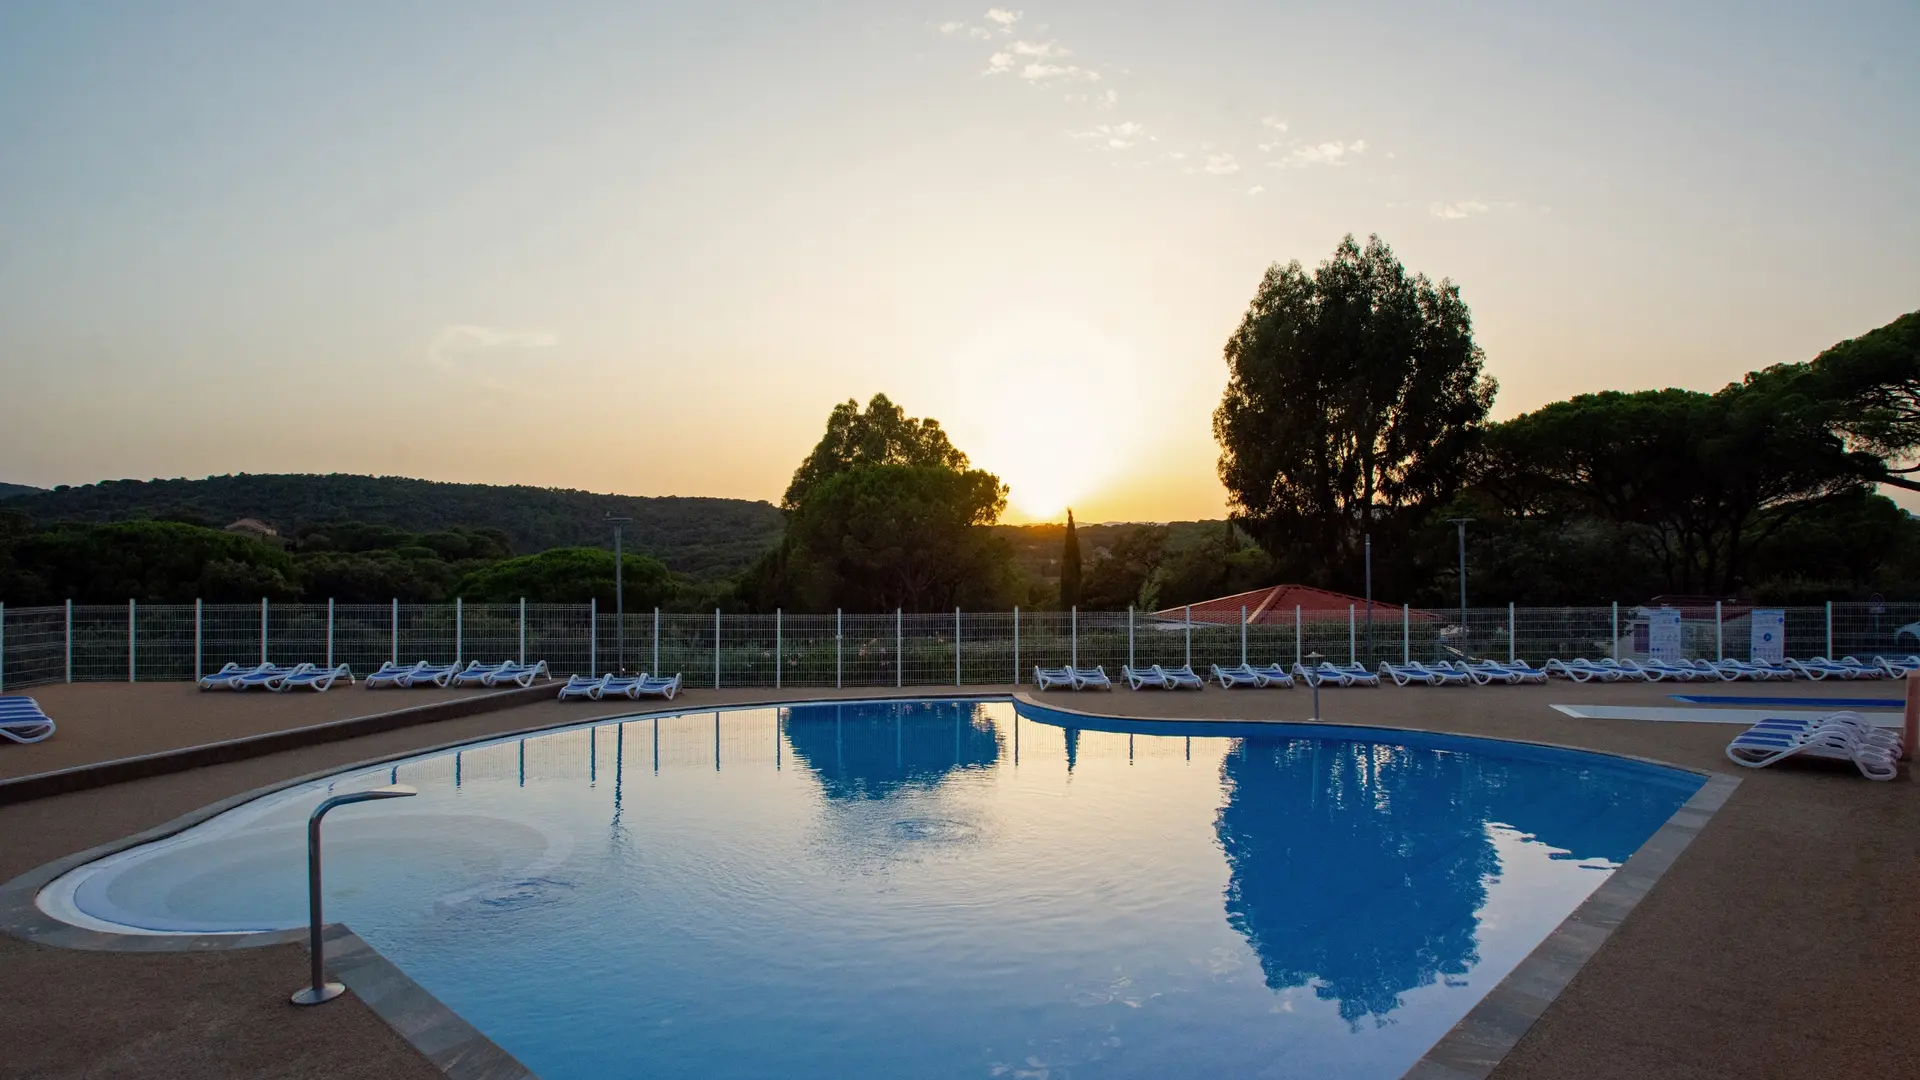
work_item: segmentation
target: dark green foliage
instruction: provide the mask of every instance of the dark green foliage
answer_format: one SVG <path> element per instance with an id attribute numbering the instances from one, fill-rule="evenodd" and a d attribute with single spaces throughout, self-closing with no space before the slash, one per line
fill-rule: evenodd
<path id="1" fill-rule="evenodd" d="M 83 603 L 122 603 L 129 599 L 157 603 L 189 603 L 196 599 L 219 603 L 296 599 L 301 594 L 294 562 L 280 547 L 247 537 L 178 523 L 145 521 L 96 526 L 65 526 L 14 538 L 0 567 L 0 600 L 25 605 L 58 603 L 69 599 Z"/>
<path id="2" fill-rule="evenodd" d="M 44 489 L 23 485 L 8 483 L 0 483 L 0 500 L 5 500 L 17 496 L 41 493 Z"/>
<path id="3" fill-rule="evenodd" d="M 1920 490 L 1913 476 L 1920 468 L 1910 463 L 1920 450 L 1920 312 L 1911 312 L 1871 332 L 1828 348 L 1807 365 L 1786 365 L 1786 371 L 1804 367 L 1804 377 L 1815 384 L 1810 395 L 1835 404 L 1829 415 L 1834 428 L 1861 449 L 1888 461 L 1878 481 L 1913 490 Z M 1762 376 L 1775 374 L 1783 369 L 1771 369 Z"/>
<path id="4" fill-rule="evenodd" d="M 1456 492 L 1497 385 L 1482 374 L 1483 354 L 1474 341 L 1469 312 L 1453 283 L 1409 274 L 1385 244 L 1373 236 L 1363 250 L 1349 234 L 1310 277 L 1297 262 L 1270 268 L 1225 351 L 1230 380 L 1213 422 L 1222 451 L 1218 469 L 1238 521 L 1294 579 L 1358 591 L 1362 536 L 1370 532 L 1378 543 L 1410 533 L 1429 510 Z"/>
<path id="5" fill-rule="evenodd" d="M 458 582 L 455 592 L 464 599 L 482 602 L 511 602 L 524 597 L 551 603 L 583 603 L 596 599 L 605 611 L 613 610 L 615 599 L 615 553 L 603 549 L 577 547 L 556 549 L 503 561 L 469 573 Z M 626 610 L 638 611 L 666 605 L 673 594 L 673 583 L 665 566 L 654 558 L 626 553 L 620 570 Z"/>
<path id="6" fill-rule="evenodd" d="M 1082 578 L 1078 602 L 1091 610 L 1118 610 L 1133 606 L 1150 609 L 1157 607 L 1157 591 L 1147 587 L 1167 557 L 1171 531 L 1167 526 L 1140 525 L 1127 527 L 1106 547 L 1094 547 L 1092 558 Z M 1078 539 L 1076 535 L 1068 544 L 1070 549 L 1078 549 Z M 1061 590 L 1064 597 L 1066 590 L 1064 574 Z"/>
<path id="7" fill-rule="evenodd" d="M 956 606 L 990 607 L 1003 604 L 1010 585 L 1010 557 L 1005 545 L 984 528 L 1004 509 L 1006 488 L 984 471 L 925 466 L 881 465 L 855 467 L 831 476 L 813 488 L 790 520 L 785 575 L 795 606 L 815 610 L 885 611 L 900 607 L 908 611 L 946 610 Z"/>
<path id="8" fill-rule="evenodd" d="M 945 468 L 964 471 L 968 466 L 967 456 L 954 448 L 936 420 L 909 417 L 883 394 L 875 394 L 863 414 L 853 399 L 836 406 L 829 415 L 826 433 L 796 471 L 783 498 L 782 506 L 790 511 L 802 505 L 813 489 L 834 475 L 859 466 L 890 465 Z"/>
<path id="9" fill-rule="evenodd" d="M 1080 602 L 1081 594 L 1082 563 L 1080 546 L 1072 513 L 1069 508 L 1064 534 L 1060 568 L 1059 607 L 1063 610 L 1077 606 Z"/>
<path id="10" fill-rule="evenodd" d="M 537 487 L 439 483 L 415 479 L 345 475 L 238 475 L 195 480 L 111 481 L 8 499 L 6 505 L 44 523 L 191 517 L 214 528 L 250 516 L 293 538 L 332 529 L 346 521 L 428 535 L 450 530 L 497 531 L 510 551 L 529 552 L 564 546 L 611 545 L 611 534 L 603 519 L 610 513 L 634 519 L 625 529 L 629 545 L 657 557 L 677 572 L 695 577 L 722 577 L 743 569 L 779 538 L 781 514 L 768 503 L 706 498 L 646 498 Z"/>

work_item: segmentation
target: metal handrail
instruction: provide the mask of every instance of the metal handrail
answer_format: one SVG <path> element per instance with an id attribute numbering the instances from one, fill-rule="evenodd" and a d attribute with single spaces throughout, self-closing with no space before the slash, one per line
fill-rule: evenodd
<path id="1" fill-rule="evenodd" d="M 344 994 L 344 986 L 325 980 L 322 938 L 322 904 L 321 821 L 325 814 L 339 806 L 360 802 L 408 797 L 419 794 L 411 785 L 394 784 L 387 786 L 330 797 L 319 804 L 310 815 L 308 825 L 311 973 L 311 985 L 293 994 L 290 1000 L 297 1005 L 318 1005 Z"/>

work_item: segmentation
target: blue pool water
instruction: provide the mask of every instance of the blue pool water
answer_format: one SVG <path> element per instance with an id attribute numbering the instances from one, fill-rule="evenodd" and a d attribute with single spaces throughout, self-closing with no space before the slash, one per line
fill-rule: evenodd
<path id="1" fill-rule="evenodd" d="M 1407 733 L 1379 733 L 1380 742 L 1276 734 L 1273 728 L 1110 724 L 986 703 L 925 701 L 720 711 L 584 726 L 353 773 L 263 799 L 174 838 L 82 869 L 43 892 L 42 907 L 82 923 L 181 932 L 304 925 L 304 816 L 324 793 L 399 781 L 419 786 L 420 798 L 347 807 L 327 819 L 328 908 L 446 1003 L 548 1080 L 613 1077 L 953 1078 L 1398 1077 L 1696 790 L 1699 776 L 1591 755 Z"/>

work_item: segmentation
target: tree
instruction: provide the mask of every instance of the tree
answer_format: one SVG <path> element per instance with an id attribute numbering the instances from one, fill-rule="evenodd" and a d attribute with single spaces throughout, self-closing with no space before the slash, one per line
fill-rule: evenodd
<path id="1" fill-rule="evenodd" d="M 19 604 L 52 603 L 68 599 L 83 603 L 123 603 L 129 599 L 155 603 L 188 603 L 197 598 L 219 603 L 297 599 L 299 590 L 292 560 L 280 547 L 245 536 L 174 522 L 138 521 L 98 525 L 63 525 L 21 537 L 12 544 L 13 580 L 0 582 L 7 592 L 0 600 Z"/>
<path id="2" fill-rule="evenodd" d="M 1349 234 L 1309 278 L 1298 262 L 1269 267 L 1242 322 L 1224 348 L 1230 381 L 1214 417 L 1214 434 L 1222 449 L 1218 470 L 1229 494 L 1234 519 L 1288 570 L 1318 582 L 1355 587 L 1361 534 L 1381 535 L 1383 523 L 1403 533 L 1460 487 L 1466 461 L 1497 388 L 1483 373 L 1484 354 L 1474 342 L 1469 311 L 1453 282 L 1410 275 L 1377 235 L 1362 249 Z"/>
<path id="3" fill-rule="evenodd" d="M 595 599 L 610 611 L 615 601 L 615 555 L 602 548 L 577 547 L 556 549 L 503 561 L 465 575 L 455 588 L 455 595 L 480 602 L 512 602 L 521 598 L 545 603 L 584 603 Z M 630 612 L 664 605 L 674 590 L 668 569 L 656 559 L 640 554 L 627 554 L 621 567 L 625 606 Z"/>
<path id="4" fill-rule="evenodd" d="M 883 394 L 874 395 L 863 414 L 854 399 L 835 406 L 829 416 L 825 434 L 795 472 L 781 504 L 785 510 L 796 510 L 816 487 L 838 473 L 864 465 L 892 465 L 967 470 L 969 463 L 967 456 L 954 448 L 936 420 L 909 417 Z"/>
<path id="5" fill-rule="evenodd" d="M 1094 610 L 1116 610 L 1129 606 L 1151 609 L 1157 607 L 1157 590 L 1148 587 L 1166 555 L 1171 535 L 1170 527 L 1163 525 L 1131 525 L 1124 528 L 1105 549 L 1096 548 L 1086 572 L 1078 602 Z"/>
<path id="6" fill-rule="evenodd" d="M 1913 478 L 1920 466 L 1911 462 L 1920 452 L 1920 312 L 1912 312 L 1855 339 L 1846 340 L 1822 352 L 1808 365 L 1785 365 L 1759 374 L 1812 385 L 1808 393 L 1830 403 L 1829 423 L 1854 448 L 1879 458 L 1879 467 L 1871 472 L 1873 481 L 1920 492 L 1920 481 Z"/>
<path id="7" fill-rule="evenodd" d="M 936 466 L 864 465 L 838 473 L 812 489 L 789 521 L 787 570 L 791 598 L 804 607 L 883 611 L 901 608 L 910 611 L 948 610 L 957 605 L 997 606 L 1007 586 L 1010 557 L 1006 544 L 986 529 L 1005 508 L 1006 488 L 993 475 L 979 470 L 962 471 Z"/>
<path id="8" fill-rule="evenodd" d="M 1081 589 L 1081 552 L 1072 512 L 1069 508 L 1063 543 L 1060 572 L 1059 606 L 1063 611 L 1079 605 Z"/>

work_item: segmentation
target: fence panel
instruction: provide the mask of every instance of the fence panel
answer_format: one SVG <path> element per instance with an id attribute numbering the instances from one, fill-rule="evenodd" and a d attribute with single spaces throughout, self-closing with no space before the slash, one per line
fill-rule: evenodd
<path id="1" fill-rule="evenodd" d="M 64 681 L 66 677 L 66 610 L 62 607 L 0 608 L 0 690 L 23 689 L 38 685 Z"/>

